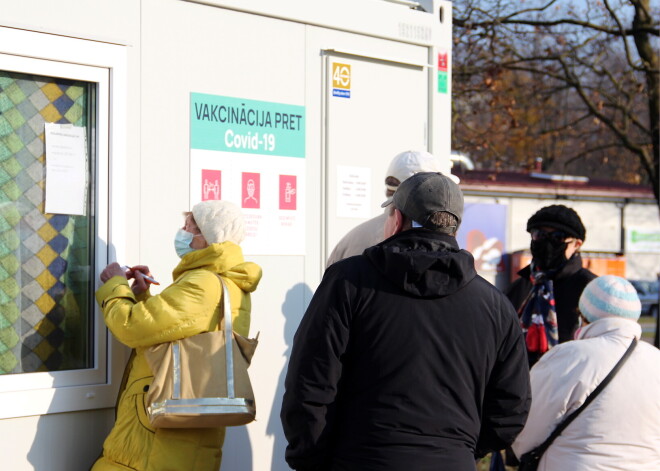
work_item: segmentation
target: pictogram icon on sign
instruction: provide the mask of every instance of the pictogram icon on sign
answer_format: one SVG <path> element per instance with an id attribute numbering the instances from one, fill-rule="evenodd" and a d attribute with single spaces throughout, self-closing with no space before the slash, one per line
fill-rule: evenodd
<path id="1" fill-rule="evenodd" d="M 340 89 L 350 90 L 351 86 L 351 66 L 347 64 L 337 63 L 333 63 L 333 69 L 332 76 L 333 88 Z"/>
<path id="2" fill-rule="evenodd" d="M 202 169 L 202 201 L 213 200 L 221 200 L 221 170 Z"/>
<path id="3" fill-rule="evenodd" d="M 260 208 L 260 173 L 252 173 L 242 172 L 242 208 Z"/>
<path id="4" fill-rule="evenodd" d="M 294 175 L 279 175 L 279 182 L 280 189 L 279 196 L 279 209 L 284 210 L 296 210 L 297 192 L 297 177 Z"/>

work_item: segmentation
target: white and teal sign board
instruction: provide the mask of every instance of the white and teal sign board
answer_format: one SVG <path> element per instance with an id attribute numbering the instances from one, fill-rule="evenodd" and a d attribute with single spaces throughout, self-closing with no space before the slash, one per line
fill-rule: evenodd
<path id="1" fill-rule="evenodd" d="M 305 108 L 300 106 L 196 93 L 191 93 L 191 147 L 197 149 L 305 158 Z"/>
<path id="2" fill-rule="evenodd" d="M 242 245 L 245 254 L 296 255 L 305 253 L 304 222 L 305 206 L 305 108 L 301 106 L 197 93 L 192 93 L 190 106 L 191 140 L 191 205 L 201 201 L 217 199 L 228 200 L 238 205 L 244 213 L 246 225 L 246 239 Z"/>
<path id="3" fill-rule="evenodd" d="M 660 231 L 654 228 L 636 227 L 626 227 L 626 241 L 625 250 L 629 253 L 660 253 Z"/>

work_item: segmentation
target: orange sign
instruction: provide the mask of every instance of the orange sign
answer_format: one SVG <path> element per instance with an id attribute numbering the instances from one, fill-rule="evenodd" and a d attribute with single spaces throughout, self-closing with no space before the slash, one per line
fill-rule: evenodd
<path id="1" fill-rule="evenodd" d="M 332 80 L 333 88 L 338 89 L 350 90 L 351 86 L 351 66 L 347 64 L 337 63 L 333 63 Z"/>

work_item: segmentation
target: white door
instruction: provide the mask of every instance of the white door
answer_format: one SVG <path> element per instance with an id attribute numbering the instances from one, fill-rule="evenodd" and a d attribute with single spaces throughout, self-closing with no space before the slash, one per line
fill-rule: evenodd
<path id="1" fill-rule="evenodd" d="M 402 63 L 379 58 L 330 52 L 326 55 L 325 126 L 325 210 L 326 238 L 325 253 L 326 259 L 340 238 L 353 227 L 381 212 L 380 204 L 385 200 L 385 174 L 392 158 L 400 152 L 407 150 L 426 150 L 428 146 L 428 70 L 424 65 Z"/>

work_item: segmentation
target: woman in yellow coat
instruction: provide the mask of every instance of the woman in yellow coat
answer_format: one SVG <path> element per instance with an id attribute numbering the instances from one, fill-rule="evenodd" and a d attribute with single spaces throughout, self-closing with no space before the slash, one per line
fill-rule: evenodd
<path id="1" fill-rule="evenodd" d="M 177 232 L 174 245 L 181 260 L 173 272 L 173 283 L 157 295 L 151 296 L 144 275 L 150 275 L 148 266 L 137 266 L 127 271 L 115 263 L 108 265 L 100 275 L 103 284 L 96 294 L 108 328 L 118 340 L 136 351 L 128 367 L 129 373 L 118 403 L 116 423 L 104 443 L 103 454 L 93 466 L 92 471 L 136 470 L 141 471 L 217 471 L 220 467 L 225 429 L 155 429 L 150 425 L 146 412 L 146 394 L 154 378 L 143 353 L 150 346 L 187 337 L 211 330 L 217 330 L 222 310 L 221 306 L 222 288 L 217 275 L 222 277 L 229 289 L 234 330 L 244 336 L 248 335 L 250 320 L 250 292 L 255 290 L 261 277 L 261 270 L 258 265 L 244 261 L 240 244 L 244 237 L 243 217 L 236 205 L 223 201 L 207 201 L 195 205 L 191 213 L 186 213 L 185 226 Z M 129 287 L 128 278 L 134 278 L 133 284 Z"/>

